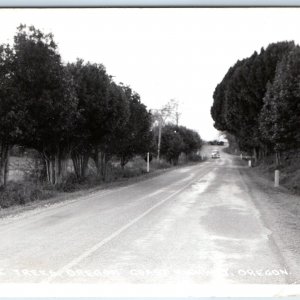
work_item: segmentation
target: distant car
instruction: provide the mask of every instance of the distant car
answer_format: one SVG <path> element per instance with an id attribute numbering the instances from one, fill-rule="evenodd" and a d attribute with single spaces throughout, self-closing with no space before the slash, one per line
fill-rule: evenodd
<path id="1" fill-rule="evenodd" d="M 220 158 L 220 155 L 218 150 L 213 150 L 211 154 L 211 158 Z"/>

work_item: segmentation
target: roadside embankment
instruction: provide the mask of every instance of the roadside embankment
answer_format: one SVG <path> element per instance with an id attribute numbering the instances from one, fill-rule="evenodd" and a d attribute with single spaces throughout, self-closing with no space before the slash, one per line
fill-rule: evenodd
<path id="1" fill-rule="evenodd" d="M 163 160 L 159 161 L 153 160 L 150 164 L 150 172 L 147 174 L 145 163 L 140 159 L 135 159 L 128 164 L 122 171 L 119 166 L 111 166 L 106 182 L 94 176 L 89 177 L 83 181 L 77 181 L 74 177 L 70 177 L 69 181 L 65 182 L 64 186 L 51 186 L 44 183 L 30 180 L 14 181 L 9 182 L 5 190 L 0 191 L 0 218 L 13 214 L 17 214 L 25 210 L 29 210 L 34 209 L 40 206 L 47 206 L 59 202 L 71 200 L 78 197 L 84 196 L 97 191 L 120 187 L 139 182 L 159 175 L 170 170 L 197 163 L 201 163 L 201 161 L 195 162 L 188 162 L 173 166 Z"/>
<path id="2" fill-rule="evenodd" d="M 275 158 L 274 156 L 269 156 L 258 162 L 258 164 L 255 168 L 256 170 L 267 178 L 272 181 L 274 180 L 274 173 L 277 168 L 280 172 L 280 185 L 288 189 L 292 192 L 296 194 L 300 194 L 300 151 L 290 151 L 288 152 L 284 152 L 281 156 L 281 165 L 278 167 L 276 167 Z"/>

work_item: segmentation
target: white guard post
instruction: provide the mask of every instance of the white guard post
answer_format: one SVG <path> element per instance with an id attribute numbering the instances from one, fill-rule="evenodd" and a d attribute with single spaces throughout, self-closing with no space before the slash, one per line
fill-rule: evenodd
<path id="1" fill-rule="evenodd" d="M 279 179 L 280 171 L 279 170 L 275 170 L 274 186 L 275 187 L 279 187 Z"/>

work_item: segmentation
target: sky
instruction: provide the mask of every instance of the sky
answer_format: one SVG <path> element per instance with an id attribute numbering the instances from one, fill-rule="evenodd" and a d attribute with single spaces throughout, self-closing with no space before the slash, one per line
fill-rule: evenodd
<path id="1" fill-rule="evenodd" d="M 216 86 L 223 78 L 229 68 L 238 60 L 249 56 L 255 51 L 260 51 L 261 47 L 267 47 L 269 43 L 290 40 L 300 43 L 300 8 L 157 8 L 145 9 L 131 8 L 121 9 L 96 8 L 92 9 L 0 9 L 0 43 L 11 43 L 17 27 L 20 23 L 32 25 L 46 33 L 52 32 L 60 53 L 64 62 L 74 62 L 77 58 L 96 63 L 102 63 L 117 83 L 121 82 L 128 85 L 141 96 L 141 101 L 150 109 L 159 109 L 171 99 L 178 100 L 181 114 L 179 124 L 198 131 L 201 137 L 207 141 L 218 137 L 219 133 L 213 126 L 210 111 L 213 101 L 213 93 Z"/>

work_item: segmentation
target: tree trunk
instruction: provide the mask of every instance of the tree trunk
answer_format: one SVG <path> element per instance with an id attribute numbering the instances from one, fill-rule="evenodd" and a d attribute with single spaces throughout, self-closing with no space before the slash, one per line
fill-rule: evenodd
<path id="1" fill-rule="evenodd" d="M 57 184 L 61 184 L 66 177 L 67 175 L 67 168 L 68 158 L 68 154 L 63 151 L 59 151 L 54 157 L 55 175 L 55 185 Z"/>
<path id="2" fill-rule="evenodd" d="M 86 177 L 87 165 L 88 167 L 89 154 L 85 153 L 84 154 L 76 153 L 72 153 L 72 159 L 75 173 L 78 179 L 83 179 Z"/>
<path id="3" fill-rule="evenodd" d="M 126 164 L 128 163 L 129 159 L 124 155 L 122 155 L 120 160 L 120 164 L 123 171 L 124 169 Z"/>
<path id="4" fill-rule="evenodd" d="M 7 184 L 9 167 L 9 154 L 10 146 L 4 143 L 1 143 L 0 146 L 0 188 L 5 188 L 6 184 Z"/>
<path id="5" fill-rule="evenodd" d="M 256 164 L 257 160 L 257 150 L 255 146 L 253 149 L 253 164 Z"/>
<path id="6" fill-rule="evenodd" d="M 66 177 L 67 173 L 67 166 L 69 154 L 67 151 L 58 151 L 57 153 L 53 154 L 47 154 L 43 153 L 43 157 L 45 161 L 47 178 L 48 183 L 52 184 L 53 185 L 61 184 Z"/>
<path id="7" fill-rule="evenodd" d="M 107 172 L 107 165 L 110 159 L 110 157 L 106 152 L 102 151 L 100 151 L 98 147 L 94 147 L 93 151 L 91 155 L 91 158 L 94 160 L 97 171 L 97 176 L 103 180 L 105 181 L 106 180 Z"/>
<path id="8" fill-rule="evenodd" d="M 106 154 L 105 152 L 101 152 L 100 154 L 100 158 L 101 172 L 102 180 L 106 181 L 104 180 L 106 180 L 106 169 L 107 165 L 106 158 Z"/>
<path id="9" fill-rule="evenodd" d="M 123 171 L 125 167 L 125 161 L 124 157 L 121 157 L 120 162 L 120 164 Z"/>
<path id="10" fill-rule="evenodd" d="M 99 150 L 98 146 L 94 146 L 93 149 L 92 154 L 91 152 L 91 157 L 94 161 L 97 173 L 97 177 L 100 178 L 101 176 L 101 164 L 99 158 Z"/>
<path id="11" fill-rule="evenodd" d="M 281 163 L 281 156 L 279 151 L 277 151 L 276 150 L 275 155 L 276 168 L 280 167 Z"/>

